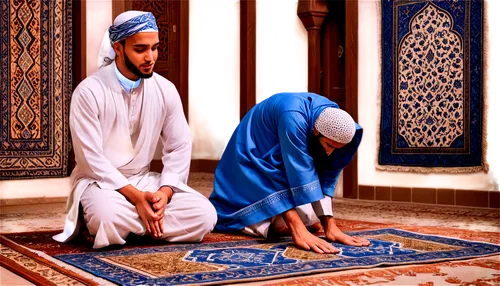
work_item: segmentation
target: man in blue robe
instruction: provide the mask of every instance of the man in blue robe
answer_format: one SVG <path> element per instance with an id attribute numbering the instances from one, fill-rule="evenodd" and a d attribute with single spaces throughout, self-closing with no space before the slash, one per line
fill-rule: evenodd
<path id="1" fill-rule="evenodd" d="M 295 245 L 302 249 L 314 251 L 318 253 L 335 253 L 339 251 L 326 241 L 313 235 L 307 228 L 317 228 L 320 221 L 325 233 L 326 239 L 356 246 L 367 246 L 370 242 L 365 239 L 346 235 L 336 226 L 332 209 L 332 198 L 341 170 L 349 164 L 358 148 L 362 135 L 362 129 L 349 114 L 339 108 L 337 104 L 320 95 L 309 93 L 280 93 L 272 96 L 253 107 L 242 120 L 233 134 L 223 154 L 215 172 L 214 190 L 209 199 L 217 209 L 218 219 L 216 230 L 233 232 L 242 231 L 245 233 L 265 237 L 276 235 L 291 234 Z"/>

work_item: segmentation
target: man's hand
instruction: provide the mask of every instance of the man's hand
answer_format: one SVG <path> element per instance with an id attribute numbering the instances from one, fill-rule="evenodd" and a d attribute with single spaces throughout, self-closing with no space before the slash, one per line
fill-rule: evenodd
<path id="1" fill-rule="evenodd" d="M 162 232 L 157 222 L 160 219 L 153 209 L 152 207 L 154 194 L 150 192 L 142 192 L 137 189 L 133 186 L 129 184 L 129 185 L 117 190 L 127 198 L 127 200 L 135 206 L 139 216 L 145 225 L 148 232 L 154 237 L 161 237 Z"/>
<path id="2" fill-rule="evenodd" d="M 340 251 L 334 247 L 326 241 L 320 238 L 315 236 L 308 231 L 304 224 L 301 220 L 295 209 L 292 209 L 282 214 L 283 218 L 291 232 L 293 241 L 296 246 L 302 249 L 307 250 L 311 250 L 317 253 L 324 254 L 322 253 L 331 254 L 337 253 Z"/>
<path id="3" fill-rule="evenodd" d="M 160 235 L 154 238 L 159 238 L 164 231 L 163 226 L 163 219 L 165 211 L 166 206 L 173 196 L 173 192 L 172 188 L 167 186 L 162 186 L 158 191 L 153 194 L 152 198 L 151 203 L 153 210 L 157 216 L 158 219 L 154 222 L 155 228 L 160 231 Z"/>
<path id="4" fill-rule="evenodd" d="M 142 192 L 137 196 L 137 200 L 135 206 L 140 217 L 146 226 L 147 231 L 155 238 L 161 237 L 162 231 L 158 225 L 159 216 L 153 211 L 151 205 L 154 195 L 150 192 Z"/>
<path id="5" fill-rule="evenodd" d="M 320 216 L 319 218 L 324 229 L 327 240 L 334 242 L 338 242 L 342 243 L 346 245 L 355 246 L 369 246 L 371 242 L 363 238 L 348 235 L 342 232 L 336 225 L 334 218 L 331 216 Z"/>

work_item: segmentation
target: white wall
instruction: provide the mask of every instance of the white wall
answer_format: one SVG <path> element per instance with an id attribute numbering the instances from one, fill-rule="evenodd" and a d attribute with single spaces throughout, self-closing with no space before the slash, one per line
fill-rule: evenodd
<path id="1" fill-rule="evenodd" d="M 209 48 L 216 48 L 218 53 L 221 52 L 220 56 L 222 67 L 226 76 L 226 81 L 229 94 L 229 100 L 232 105 L 234 115 L 238 117 L 239 95 L 239 71 L 240 67 L 239 62 L 239 4 L 235 1 L 207 0 L 191 0 L 189 7 L 190 7 L 190 45 L 189 54 L 191 63 L 194 63 L 197 54 L 200 37 L 204 40 L 208 40 Z M 204 113 L 200 109 L 191 91 L 189 98 L 189 123 L 193 140 L 193 152 L 192 159 L 198 159 L 219 160 L 226 144 L 227 136 L 225 135 L 219 136 Z M 201 62 L 203 62 L 203 55 L 201 55 Z M 230 16 L 234 15 L 235 20 Z"/>
<path id="2" fill-rule="evenodd" d="M 270 31 L 266 31 L 265 20 L 266 9 L 270 9 L 271 5 L 266 6 L 266 1 L 257 1 L 257 45 L 256 49 L 257 55 L 257 67 L 255 72 L 257 79 L 257 85 L 255 98 L 257 102 L 264 96 L 268 94 L 264 94 L 266 87 L 262 73 L 265 49 L 266 49 L 266 44 L 269 45 L 270 35 L 272 36 L 273 45 L 275 44 L 279 44 L 279 35 L 272 34 L 272 29 L 279 29 L 279 24 L 277 20 L 272 23 L 268 23 Z M 295 47 L 299 61 L 299 68 L 302 75 L 302 83 L 307 87 L 307 79 L 306 75 L 307 65 L 307 31 L 297 15 L 297 2 L 292 2 L 292 9 L 294 9 L 294 17 L 292 21 L 292 32 L 295 38 Z M 274 13 L 279 13 L 275 9 Z M 274 9 L 278 8 L 277 4 Z"/>

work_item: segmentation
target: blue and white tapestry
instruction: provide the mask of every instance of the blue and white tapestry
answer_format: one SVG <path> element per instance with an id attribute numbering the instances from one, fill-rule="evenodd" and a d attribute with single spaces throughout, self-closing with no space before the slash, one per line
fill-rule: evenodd
<path id="1" fill-rule="evenodd" d="M 395 171 L 441 172 L 459 173 L 465 172 L 488 171 L 485 149 L 484 86 L 483 82 L 484 66 L 483 52 L 484 38 L 484 25 L 483 2 L 479 0 L 382 0 L 382 79 L 380 141 L 377 169 Z"/>

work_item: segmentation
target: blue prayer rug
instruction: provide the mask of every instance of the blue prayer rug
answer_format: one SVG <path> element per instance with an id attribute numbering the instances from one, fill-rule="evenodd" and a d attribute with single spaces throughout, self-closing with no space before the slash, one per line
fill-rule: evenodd
<path id="1" fill-rule="evenodd" d="M 444 261 L 473 258 L 500 253 L 499 245 L 431 235 L 426 235 L 390 228 L 355 232 L 348 233 L 371 240 L 371 247 L 354 247 L 336 243 L 331 243 L 340 250 L 340 254 L 318 254 L 298 249 L 292 245 L 291 237 L 285 238 L 279 241 L 250 240 L 202 244 L 186 244 L 73 254 L 57 255 L 53 257 L 120 285 L 175 285 L 198 284 L 221 284 L 262 280 L 351 269 L 370 268 L 383 265 L 388 266 Z"/>
<path id="2" fill-rule="evenodd" d="M 448 172 L 455 173 L 488 170 L 486 160 L 483 75 L 485 72 L 483 59 L 484 31 L 483 23 L 484 19 L 482 0 L 441 0 L 437 1 L 421 0 L 382 0 L 382 80 L 380 142 L 377 168 L 382 170 L 397 171 Z"/>

